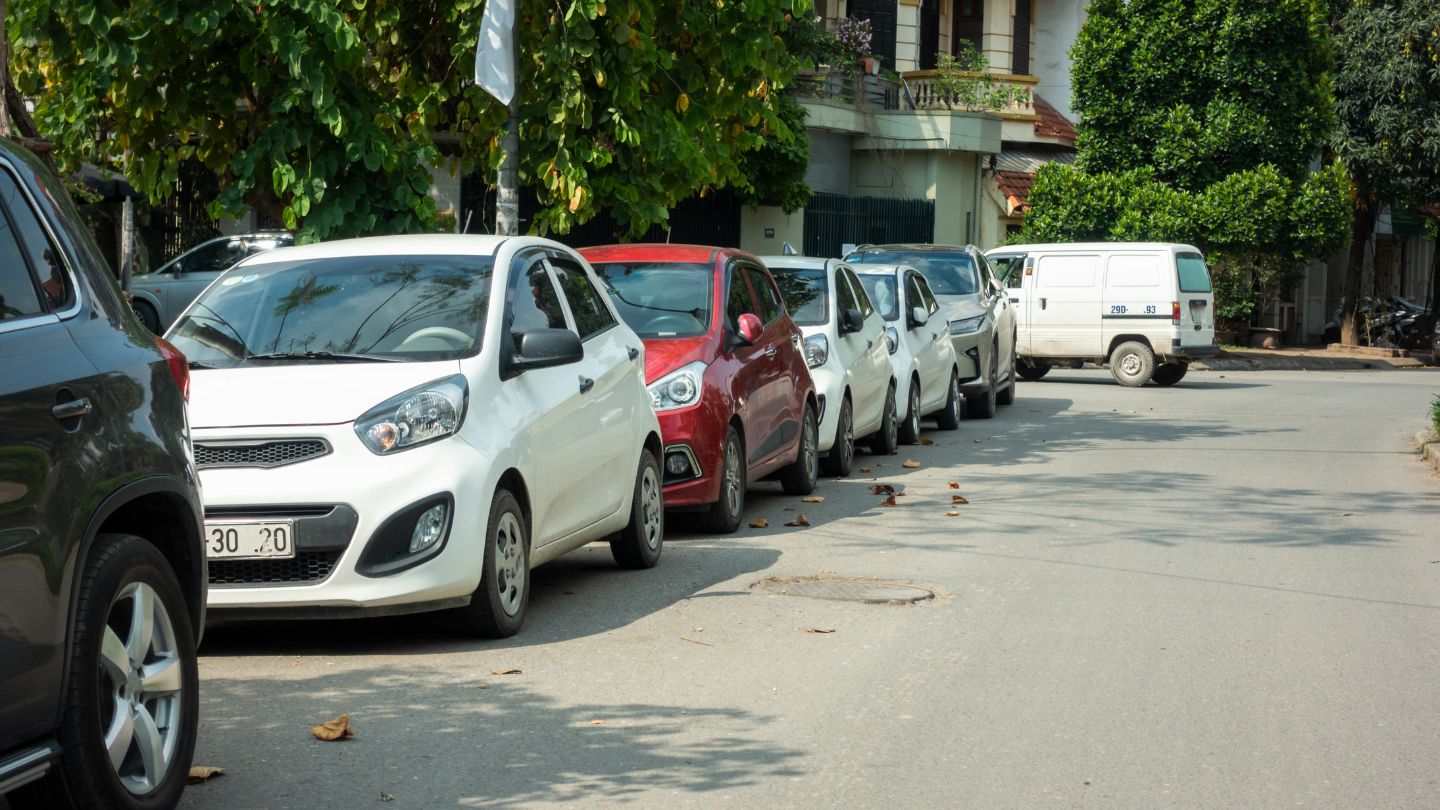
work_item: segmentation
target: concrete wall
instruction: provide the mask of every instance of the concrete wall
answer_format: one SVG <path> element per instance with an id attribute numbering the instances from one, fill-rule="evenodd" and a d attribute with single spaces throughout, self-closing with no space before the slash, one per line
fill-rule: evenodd
<path id="1" fill-rule="evenodd" d="M 1032 0 L 1036 5 L 1034 32 L 1035 45 L 1032 50 L 1032 72 L 1041 78 L 1035 91 L 1072 121 L 1076 120 L 1072 105 L 1071 71 L 1072 63 L 1069 52 L 1088 15 L 1086 10 L 1089 4 L 1083 0 Z"/>
<path id="2" fill-rule="evenodd" d="M 430 167 L 432 181 L 429 193 L 430 197 L 435 200 L 437 214 L 442 217 L 448 216 L 455 221 L 451 230 L 458 232 L 461 226 L 459 219 L 461 208 L 461 178 L 456 174 L 452 174 L 446 166 Z"/>
<path id="3" fill-rule="evenodd" d="M 899 0 L 896 13 L 896 70 L 901 72 L 919 69 L 919 0 Z"/>
<path id="4" fill-rule="evenodd" d="M 809 160 L 805 179 L 813 191 L 842 194 L 850 194 L 851 182 L 851 135 L 811 129 L 808 133 L 809 141 Z"/>
<path id="5" fill-rule="evenodd" d="M 798 252 L 804 252 L 804 214 L 803 209 L 787 215 L 777 206 L 760 206 L 756 208 L 741 206 L 741 225 L 740 248 L 759 255 L 779 255 L 783 253 L 783 247 L 787 242 Z"/>

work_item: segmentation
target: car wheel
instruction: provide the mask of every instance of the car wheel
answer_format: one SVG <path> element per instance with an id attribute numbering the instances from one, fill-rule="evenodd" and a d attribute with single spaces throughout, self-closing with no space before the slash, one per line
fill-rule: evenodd
<path id="1" fill-rule="evenodd" d="M 987 376 L 987 386 L 984 393 L 979 396 L 967 398 L 966 403 L 966 413 L 973 418 L 989 419 L 995 415 L 997 406 L 998 346 L 994 346 L 991 352 Z"/>
<path id="2" fill-rule="evenodd" d="M 1124 387 L 1140 387 L 1150 380 L 1155 370 L 1155 358 L 1151 348 L 1137 341 L 1127 341 L 1117 346 L 1110 356 L 1109 363 L 1113 378 Z"/>
<path id="3" fill-rule="evenodd" d="M 888 389 L 880 428 L 870 439 L 869 444 L 871 452 L 884 455 L 895 452 L 898 445 L 898 431 L 895 396 L 895 388 L 892 384 Z"/>
<path id="4" fill-rule="evenodd" d="M 959 428 L 961 420 L 962 398 L 959 390 L 958 375 L 953 369 L 948 388 L 947 401 L 943 409 L 937 414 L 936 418 L 938 427 L 945 430 L 954 430 Z"/>
<path id="5" fill-rule="evenodd" d="M 664 512 L 661 475 L 658 462 L 648 449 L 642 452 L 633 495 L 630 523 L 610 540 L 612 555 L 619 566 L 629 569 L 643 569 L 653 567 L 661 555 L 664 532 Z"/>
<path id="6" fill-rule="evenodd" d="M 1006 385 L 999 392 L 997 400 L 1000 405 L 1008 406 L 1013 404 L 1016 398 L 1017 378 L 1017 358 L 1015 352 L 1012 346 L 1012 359 Z"/>
<path id="7" fill-rule="evenodd" d="M 158 314 L 153 305 L 144 300 L 134 299 L 132 303 L 132 310 L 145 328 L 154 334 L 159 335 L 162 331 Z"/>
<path id="8" fill-rule="evenodd" d="M 743 446 L 739 435 L 733 425 L 728 428 L 721 468 L 720 497 L 702 516 L 702 525 L 706 530 L 717 533 L 728 534 L 735 532 L 739 527 L 742 519 L 746 489 L 746 476 Z"/>
<path id="9" fill-rule="evenodd" d="M 189 610 L 170 564 L 157 548 L 137 535 L 101 534 L 83 571 L 74 621 L 74 643 L 59 735 L 63 756 L 43 780 L 24 787 L 11 797 L 14 806 L 140 808 L 174 807 L 185 786 L 197 736 L 198 704 L 198 669 Z"/>
<path id="10" fill-rule="evenodd" d="M 529 539 L 526 519 L 518 501 L 508 490 L 500 488 L 493 498 L 487 525 L 480 582 L 473 595 L 470 604 L 457 610 L 461 629 L 470 634 L 485 638 L 502 638 L 514 635 L 522 627 L 529 599 Z"/>
<path id="11" fill-rule="evenodd" d="M 920 422 L 921 394 L 918 380 L 912 380 L 909 391 L 906 415 L 898 430 L 898 442 L 904 444 L 916 444 L 920 438 Z"/>
<path id="12" fill-rule="evenodd" d="M 1046 361 L 1024 358 L 1018 358 L 1016 362 L 1016 372 L 1020 379 L 1027 381 L 1037 381 L 1044 377 L 1050 370 L 1050 366 Z"/>
<path id="13" fill-rule="evenodd" d="M 833 477 L 844 477 L 850 474 L 854 453 L 853 418 L 851 400 L 846 396 L 842 401 L 842 405 L 838 417 L 835 440 L 831 449 L 822 462 L 826 474 Z"/>
<path id="14" fill-rule="evenodd" d="M 1176 384 L 1185 376 L 1189 365 L 1185 363 L 1165 363 L 1158 366 L 1153 373 L 1152 380 L 1159 386 L 1170 386 Z"/>
<path id="15" fill-rule="evenodd" d="M 818 429 L 814 410 L 807 404 L 805 408 L 801 429 L 798 454 L 796 460 L 781 471 L 780 479 L 785 492 L 792 495 L 807 495 L 813 492 L 818 481 Z"/>

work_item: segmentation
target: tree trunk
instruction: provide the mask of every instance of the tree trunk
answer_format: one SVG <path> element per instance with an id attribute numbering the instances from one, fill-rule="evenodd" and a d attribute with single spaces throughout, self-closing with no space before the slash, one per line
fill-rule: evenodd
<path id="1" fill-rule="evenodd" d="M 1365 253 L 1373 233 L 1378 205 L 1364 202 L 1363 197 L 1357 202 L 1352 227 L 1352 238 L 1349 265 L 1346 271 L 1341 319 L 1341 344 L 1349 346 L 1359 345 L 1359 306 Z"/>

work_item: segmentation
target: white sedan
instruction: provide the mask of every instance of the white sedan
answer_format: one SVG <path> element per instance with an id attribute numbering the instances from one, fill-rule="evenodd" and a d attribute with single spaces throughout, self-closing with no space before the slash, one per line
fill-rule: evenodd
<path id="1" fill-rule="evenodd" d="M 839 260 L 790 256 L 761 257 L 783 293 L 789 313 L 804 335 L 804 355 L 822 405 L 818 447 L 826 474 L 845 477 L 851 470 L 856 440 L 871 437 L 870 444 L 875 453 L 891 453 L 897 445 L 896 388 L 884 334 L 885 325 L 851 268 Z"/>
<path id="2" fill-rule="evenodd" d="M 905 404 L 898 439 L 905 444 L 919 442 L 920 420 L 933 413 L 940 429 L 957 430 L 961 419 L 962 401 L 959 384 L 959 369 L 947 322 L 924 276 L 912 267 L 901 265 L 872 265 L 858 264 L 853 266 L 875 307 L 886 322 L 886 336 L 892 364 L 897 381 L 897 395 Z"/>
<path id="3" fill-rule="evenodd" d="M 210 608 L 213 616 L 362 616 L 450 609 L 462 630 L 487 637 L 510 636 L 520 628 L 529 602 L 531 569 L 594 540 L 609 538 L 615 561 L 625 568 L 645 568 L 657 562 L 663 539 L 659 427 L 644 386 L 643 344 L 617 316 L 588 264 L 570 249 L 546 239 L 432 235 L 360 239 L 286 248 L 254 256 L 227 272 L 191 305 L 167 335 L 192 364 L 190 418 L 205 499 Z"/>

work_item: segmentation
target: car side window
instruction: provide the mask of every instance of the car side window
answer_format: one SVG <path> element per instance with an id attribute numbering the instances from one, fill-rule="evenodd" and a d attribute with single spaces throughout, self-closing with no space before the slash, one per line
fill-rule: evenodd
<path id="1" fill-rule="evenodd" d="M 25 253 L 38 281 L 42 306 L 51 311 L 61 310 L 73 300 L 74 290 L 57 250 L 47 236 L 39 218 L 22 193 L 18 182 L 7 172 L 0 171 L 0 197 L 9 216 L 9 224 L 14 226 L 13 238 L 17 239 Z"/>
<path id="2" fill-rule="evenodd" d="M 511 274 L 506 314 L 508 329 L 512 336 L 533 330 L 551 328 L 562 329 L 569 328 L 558 296 L 544 263 L 537 258 L 532 260 L 516 259 L 516 270 Z"/>
<path id="3" fill-rule="evenodd" d="M 0 322 L 43 313 L 39 292 L 29 269 L 9 216 L 0 211 Z"/>
<path id="4" fill-rule="evenodd" d="M 745 267 L 746 271 L 749 276 L 754 294 L 760 309 L 760 315 L 762 322 L 768 325 L 779 317 L 784 310 L 781 298 L 772 280 L 766 272 L 753 267 Z"/>
<path id="5" fill-rule="evenodd" d="M 583 341 L 615 325 L 616 321 L 583 267 L 570 260 L 552 256 L 547 259 L 568 304 L 580 337 Z"/>
<path id="6" fill-rule="evenodd" d="M 744 314 L 758 314 L 750 293 L 742 268 L 737 265 L 732 265 L 728 273 L 728 284 L 726 309 L 727 319 L 732 330 L 738 331 L 738 318 Z"/>
<path id="7" fill-rule="evenodd" d="M 907 308 L 922 307 L 929 311 L 929 305 L 926 303 L 920 282 L 920 275 L 913 273 L 907 274 L 906 281 L 906 302 Z"/>
<path id="8" fill-rule="evenodd" d="M 934 297 L 927 279 L 922 276 L 915 277 L 918 286 L 921 300 L 929 313 L 933 314 L 939 311 L 939 306 L 937 301 Z"/>
<path id="9" fill-rule="evenodd" d="M 247 249 L 239 239 L 226 239 L 202 248 L 183 260 L 180 272 L 185 273 L 221 272 L 245 257 Z"/>
<path id="10" fill-rule="evenodd" d="M 989 287 L 993 291 L 1004 289 L 997 278 L 996 272 L 994 267 L 984 255 L 976 254 L 981 269 L 982 279 L 982 284 Z"/>
<path id="11" fill-rule="evenodd" d="M 837 304 L 840 312 L 847 310 L 860 310 L 861 308 L 855 292 L 846 276 L 843 267 L 836 272 L 835 278 L 837 294 Z"/>
<path id="12" fill-rule="evenodd" d="M 846 280 L 854 291 L 857 299 L 862 318 L 868 319 L 874 310 L 871 302 L 860 282 L 853 272 L 847 267 L 841 267 L 840 276 Z"/>

